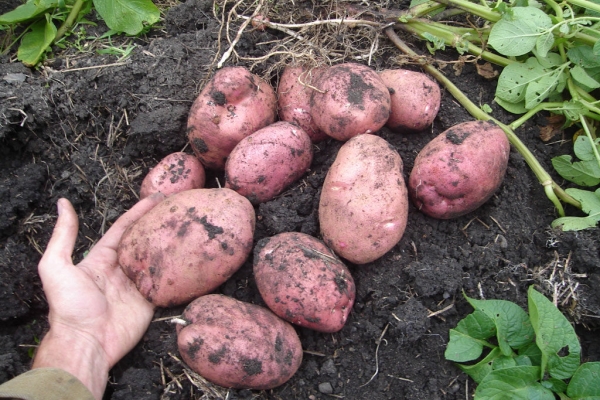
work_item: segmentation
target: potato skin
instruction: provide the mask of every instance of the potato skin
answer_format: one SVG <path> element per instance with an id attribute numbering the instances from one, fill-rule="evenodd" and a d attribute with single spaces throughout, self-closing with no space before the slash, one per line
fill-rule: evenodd
<path id="1" fill-rule="evenodd" d="M 259 130 L 238 143 L 231 153 L 226 163 L 225 170 L 226 187 L 234 190 L 256 204 L 270 200 L 279 194 L 288 186 L 300 178 L 307 171 L 311 164 L 313 155 L 312 143 L 309 136 L 298 126 L 288 122 L 278 122 Z"/>
<path id="2" fill-rule="evenodd" d="M 217 294 L 212 294 L 195 299 L 184 311 L 182 317 L 189 325 L 177 327 L 177 339 L 179 351 L 187 365 L 209 381 L 225 387 L 253 389 L 257 390 L 274 388 L 286 382 L 297 370 L 301 364 L 303 355 L 300 341 L 296 332 L 290 324 L 282 320 L 266 308 Z"/>
<path id="3" fill-rule="evenodd" d="M 366 133 L 374 133 L 384 126 L 389 117 L 391 104 L 390 93 L 381 79 L 375 71 L 364 65 L 352 63 L 344 63 L 327 68 L 315 84 L 319 91 L 313 90 L 310 101 L 311 114 L 318 127 L 328 135 L 340 141 L 345 141 L 355 136 Z"/>
<path id="4" fill-rule="evenodd" d="M 406 227 L 408 212 L 408 196 L 402 172 L 403 164 L 399 154 L 383 139 L 375 135 L 365 134 L 351 139 L 341 147 L 324 181 L 319 206 L 319 218 L 321 232 L 324 242 L 340 256 L 356 264 L 364 264 L 375 260 L 382 256 L 400 241 Z"/>
<path id="5" fill-rule="evenodd" d="M 136 285 L 138 289 L 147 300 L 158 306 L 169 307 L 186 303 L 202 295 L 209 293 L 227 280 L 246 260 L 252 249 L 255 224 L 255 216 L 254 209 L 248 200 L 229 189 L 195 189 L 178 193 L 164 200 L 132 225 L 125 231 L 117 250 L 119 263 L 126 274 Z"/>
<path id="6" fill-rule="evenodd" d="M 326 68 L 324 67 L 309 69 L 302 66 L 289 66 L 284 69 L 279 81 L 277 89 L 278 105 L 278 112 L 280 120 L 290 122 L 295 124 L 302 128 L 309 136 L 314 144 L 329 138 L 327 134 L 318 128 L 313 119 L 310 113 L 310 99 L 313 89 L 301 84 L 298 79 L 308 85 L 312 85 L 318 76 L 323 73 Z"/>
<path id="7" fill-rule="evenodd" d="M 321 241 L 304 233 L 287 232 L 259 241 L 254 250 L 254 274 L 256 283 L 263 299 L 269 308 L 280 317 L 294 324 L 323 332 L 337 332 L 343 328 L 354 303 L 355 297 L 355 284 L 349 270 L 337 256 Z"/>
<path id="8" fill-rule="evenodd" d="M 188 119 L 188 139 L 197 157 L 207 168 L 216 169 L 223 169 L 228 155 L 239 141 L 259 129 L 275 122 L 277 101 L 274 89 L 266 82 L 243 67 L 227 67 L 218 71 L 193 103 Z"/>
<path id="9" fill-rule="evenodd" d="M 430 78 L 424 73 L 401 69 L 385 70 L 378 73 L 380 77 L 388 88 L 391 95 L 391 112 L 388 120 L 386 126 L 395 131 L 400 132 L 413 132 L 422 131 L 432 124 L 440 108 L 441 100 L 441 92 L 438 84 Z"/>
<path id="10" fill-rule="evenodd" d="M 501 185 L 506 171 L 510 150 L 510 146 L 505 134 L 498 126 L 490 122 L 471 121 L 456 125 L 437 136 L 423 148 L 416 158 L 409 180 L 409 193 L 412 200 L 419 210 L 432 217 L 442 219 L 450 219 L 464 215 L 476 209 L 488 200 Z"/>
<path id="11" fill-rule="evenodd" d="M 168 155 L 164 158 L 152 169 L 148 173 L 141 184 L 140 195 L 140 200 L 152 194 L 160 192 L 167 196 L 187 190 L 202 188 L 205 184 L 205 174 L 204 167 L 196 157 L 182 152 L 177 152 Z"/>

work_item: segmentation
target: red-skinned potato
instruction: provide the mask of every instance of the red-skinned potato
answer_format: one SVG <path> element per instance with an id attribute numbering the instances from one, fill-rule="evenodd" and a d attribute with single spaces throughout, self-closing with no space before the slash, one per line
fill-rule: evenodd
<path id="1" fill-rule="evenodd" d="M 229 189 L 197 189 L 185 191 L 168 197 L 132 225 L 125 231 L 118 247 L 118 261 L 125 273 L 136 285 L 138 289 L 147 300 L 158 306 L 169 307 L 186 303 L 200 296 L 211 292 L 227 280 L 246 260 L 252 249 L 255 220 L 254 208 L 246 198 Z"/>
<path id="2" fill-rule="evenodd" d="M 503 180 L 509 159 L 510 146 L 505 134 L 498 126 L 490 122 L 472 121 L 456 125 L 437 136 L 423 148 L 416 158 L 409 180 L 409 194 L 417 208 L 424 213 L 434 218 L 445 219 L 455 218 L 471 212 L 487 201 L 499 187 Z"/>
<path id="3" fill-rule="evenodd" d="M 313 152 L 310 137 L 298 126 L 288 122 L 278 122 L 259 130 L 238 143 L 231 153 L 226 163 L 225 170 L 226 187 L 234 190 L 256 204 L 270 200 L 282 192 L 285 188 L 298 179 L 308 170 L 312 161 Z"/>
<path id="4" fill-rule="evenodd" d="M 265 308 L 221 295 L 213 294 L 198 298 L 188 305 L 182 316 L 186 326 L 177 325 L 177 339 L 179 351 L 187 365 L 209 381 L 225 387 L 261 390 L 274 388 L 281 385 L 291 378 L 300 366 L 303 354 L 300 341 L 293 327 Z"/>
<path id="5" fill-rule="evenodd" d="M 355 284 L 349 270 L 343 263 L 323 242 L 306 234 L 291 232 L 286 232 L 259 241 L 254 250 L 254 274 L 257 287 L 263 299 L 269 308 L 280 317 L 294 324 L 323 332 L 337 332 L 343 328 L 354 303 L 355 295 Z"/>
<path id="6" fill-rule="evenodd" d="M 278 112 L 280 120 L 294 123 L 303 129 L 310 137 L 313 143 L 317 143 L 330 137 L 317 127 L 310 113 L 310 98 L 313 90 L 310 86 L 325 69 L 324 67 L 311 69 L 300 66 L 289 66 L 284 69 L 279 81 L 277 89 L 278 103 Z"/>
<path id="7" fill-rule="evenodd" d="M 344 63 L 327 68 L 314 84 L 318 90 L 313 90 L 310 99 L 311 114 L 317 126 L 328 135 L 340 141 L 345 141 L 357 135 L 368 133 L 374 133 L 384 126 L 389 117 L 391 104 L 390 94 L 387 88 L 376 72 L 367 66 L 353 63 Z"/>
<path id="8" fill-rule="evenodd" d="M 140 200 L 154 193 L 160 192 L 167 196 L 187 190 L 202 188 L 205 184 L 205 172 L 203 166 L 197 158 L 191 155 L 181 152 L 177 152 L 168 155 L 164 158 L 152 169 L 148 173 L 141 184 L 140 195 Z"/>
<path id="9" fill-rule="evenodd" d="M 386 126 L 395 131 L 402 132 L 411 132 L 422 131 L 432 124 L 439 110 L 441 102 L 441 92 L 438 84 L 430 78 L 424 73 L 401 69 L 387 70 L 379 72 L 379 76 L 388 88 L 391 95 L 391 112 L 388 120 Z"/>
<path id="10" fill-rule="evenodd" d="M 271 124 L 275 121 L 277 102 L 274 90 L 267 82 L 242 67 L 227 67 L 218 71 L 193 103 L 188 119 L 188 138 L 194 152 L 205 167 L 213 169 L 223 169 L 228 155 L 238 142 L 261 128 Z"/>
<path id="11" fill-rule="evenodd" d="M 403 164 L 399 154 L 386 140 L 374 135 L 366 134 L 352 138 L 341 147 L 324 181 L 318 210 L 321 233 L 324 242 L 340 256 L 356 264 L 363 264 L 376 260 L 397 244 L 403 235 L 407 223 L 408 211 L 408 198 L 403 176 Z"/>

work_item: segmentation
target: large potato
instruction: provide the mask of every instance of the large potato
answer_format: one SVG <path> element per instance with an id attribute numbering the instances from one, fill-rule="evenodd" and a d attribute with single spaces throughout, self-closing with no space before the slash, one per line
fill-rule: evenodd
<path id="1" fill-rule="evenodd" d="M 152 169 L 148 173 L 141 184 L 140 195 L 140 200 L 154 193 L 161 192 L 167 196 L 187 190 L 200 188 L 204 187 L 205 181 L 205 172 L 203 166 L 197 158 L 191 155 L 181 152 L 177 152 L 168 155 L 164 158 Z"/>
<path id="2" fill-rule="evenodd" d="M 311 164 L 313 153 L 311 139 L 300 127 L 288 122 L 278 122 L 259 130 L 241 141 L 232 151 L 226 163 L 225 170 L 226 186 L 247 197 L 252 203 L 256 204 L 270 200 L 282 192 L 285 188 L 298 179 L 307 171 Z"/>
<path id="3" fill-rule="evenodd" d="M 374 133 L 384 126 L 389 117 L 391 104 L 390 95 L 388 89 L 375 71 L 364 65 L 352 63 L 344 63 L 327 68 L 315 83 L 318 90 L 313 90 L 310 99 L 311 114 L 317 126 L 328 135 L 340 141 L 345 141 L 355 136 L 366 133 Z"/>
<path id="4" fill-rule="evenodd" d="M 254 251 L 254 273 L 256 284 L 267 306 L 280 317 L 295 324 L 323 332 L 337 332 L 343 328 L 354 303 L 355 295 L 355 284 L 349 270 L 343 263 L 323 242 L 306 234 L 291 232 L 287 232 L 259 241 Z"/>
<path id="5" fill-rule="evenodd" d="M 219 70 L 193 103 L 188 119 L 188 139 L 196 155 L 207 168 L 218 169 L 223 169 L 227 156 L 239 141 L 259 129 L 273 123 L 276 117 L 277 100 L 273 88 L 266 82 L 242 67 L 227 67 Z"/>
<path id="6" fill-rule="evenodd" d="M 285 383 L 298 369 L 302 361 L 302 349 L 300 341 L 293 327 L 265 308 L 253 304 L 245 303 L 222 295 L 214 294 L 201 297 L 189 304 L 182 316 L 188 325 L 177 327 L 179 351 L 186 363 L 193 369 L 209 381 L 225 387 L 255 389 L 270 389 Z"/>
<path id="7" fill-rule="evenodd" d="M 182 192 L 165 199 L 126 230 L 118 247 L 118 261 L 125 273 L 134 283 L 147 300 L 158 306 L 167 307 L 183 304 L 212 291 L 227 280 L 244 263 L 252 249 L 255 220 L 254 209 L 248 200 L 229 189 L 196 189 Z"/>
<path id="8" fill-rule="evenodd" d="M 368 263 L 380 257 L 397 244 L 403 235 L 407 223 L 408 209 L 408 198 L 403 176 L 403 163 L 398 153 L 383 139 L 375 135 L 365 134 L 351 139 L 341 147 L 324 181 L 319 207 L 319 218 L 321 232 L 324 242 L 340 256 L 356 264 Z"/>
<path id="9" fill-rule="evenodd" d="M 379 76 L 388 88 L 391 95 L 391 112 L 388 120 L 386 126 L 395 131 L 406 132 L 422 131 L 432 124 L 440 108 L 441 100 L 441 92 L 438 84 L 430 78 L 424 73 L 401 69 L 380 71 Z"/>
<path id="10" fill-rule="evenodd" d="M 284 69 L 279 81 L 277 89 L 278 103 L 278 112 L 280 120 L 294 123 L 303 129 L 309 136 L 314 143 L 322 141 L 329 137 L 326 133 L 319 129 L 315 123 L 310 113 L 310 98 L 313 89 L 310 87 L 319 75 L 322 74 L 325 68 L 317 68 L 309 69 L 302 66 L 289 66 Z"/>
<path id="11" fill-rule="evenodd" d="M 443 132 L 426 145 L 417 156 L 409 180 L 409 194 L 414 203 L 420 211 L 434 218 L 447 219 L 458 217 L 473 211 L 487 201 L 499 187 L 503 180 L 508 162 L 510 146 L 505 134 L 498 126 L 490 122 L 472 121 L 459 124 Z"/>

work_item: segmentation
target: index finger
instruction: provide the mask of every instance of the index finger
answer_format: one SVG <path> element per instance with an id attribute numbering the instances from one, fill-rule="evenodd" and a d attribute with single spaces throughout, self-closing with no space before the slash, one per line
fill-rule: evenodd
<path id="1" fill-rule="evenodd" d="M 116 221 L 107 232 L 99 241 L 96 246 L 100 248 L 109 248 L 116 251 L 117 247 L 122 236 L 126 229 L 150 210 L 167 197 L 161 193 L 157 193 L 143 199 L 134 205 L 133 207 L 120 217 Z"/>

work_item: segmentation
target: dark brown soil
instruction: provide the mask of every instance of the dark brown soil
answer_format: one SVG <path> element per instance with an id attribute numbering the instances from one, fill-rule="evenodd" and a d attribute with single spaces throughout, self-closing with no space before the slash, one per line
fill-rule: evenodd
<path id="1" fill-rule="evenodd" d="M 28 369 L 31 361 L 31 350 L 47 328 L 47 306 L 36 269 L 56 219 L 55 202 L 65 196 L 74 204 L 80 216 L 80 232 L 75 259 L 79 260 L 116 218 L 135 203 L 143 175 L 163 156 L 186 148 L 186 116 L 214 57 L 220 23 L 212 17 L 211 1 L 190 0 L 168 11 L 165 26 L 134 42 L 137 46 L 128 62 L 118 63 L 114 56 L 90 53 L 52 59 L 40 70 L 29 69 L 5 56 L 0 59 L 0 322 L 0 383 Z M 521 156 L 512 150 L 505 182 L 494 196 L 477 211 L 454 220 L 434 220 L 422 214 L 411 205 L 407 230 L 399 244 L 381 259 L 363 266 L 349 265 L 357 286 L 356 304 L 345 327 L 338 333 L 328 334 L 297 328 L 305 351 L 303 363 L 294 377 L 280 388 L 261 392 L 238 390 L 220 391 L 230 399 L 270 398 L 277 399 L 469 399 L 475 387 L 459 369 L 443 358 L 450 328 L 471 311 L 462 296 L 508 299 L 526 307 L 526 289 L 532 284 L 551 295 L 543 281 L 553 269 L 555 260 L 564 265 L 568 257 L 573 279 L 578 282 L 577 305 L 570 300 L 564 309 L 577 324 L 586 361 L 600 361 L 600 343 L 596 329 L 600 316 L 600 253 L 598 229 L 566 234 L 552 231 L 548 225 L 557 215 Z M 163 318 L 180 315 L 182 308 L 157 310 L 155 319 L 140 344 L 113 369 L 105 399 L 192 399 L 211 396 L 210 391 L 193 386 L 178 359 L 175 328 Z M 315 157 L 309 173 L 280 197 L 255 207 L 258 218 L 255 241 L 280 232 L 299 231 L 319 237 L 317 214 L 320 187 L 341 143 L 331 139 L 315 147 Z M 431 130 L 407 135 L 378 132 L 401 153 L 407 178 L 417 153 L 433 137 L 454 124 L 473 119 L 445 92 L 442 108 Z M 478 76 L 473 65 L 467 64 L 458 77 L 449 66 L 445 71 L 475 103 L 491 105 L 496 116 L 505 121 L 512 120 L 493 103 L 494 83 Z M 541 118 L 518 130 L 521 137 L 549 171 L 551 157 L 569 152 L 571 142 L 542 143 L 536 123 L 543 124 Z M 252 303 L 263 304 L 254 284 L 251 258 L 218 292 Z M 238 52 L 256 57 L 266 52 L 261 44 L 284 36 L 268 32 L 248 31 L 238 45 Z M 215 187 L 220 174 L 210 172 L 207 186 Z M 15 7 L 16 1 L 0 4 L 0 13 Z M 102 68 L 80 69 L 114 63 L 120 64 Z M 253 72 L 261 74 L 267 66 L 257 66 Z M 391 59 L 378 61 L 384 66 L 391 66 Z M 432 317 L 430 313 L 448 309 Z"/>

